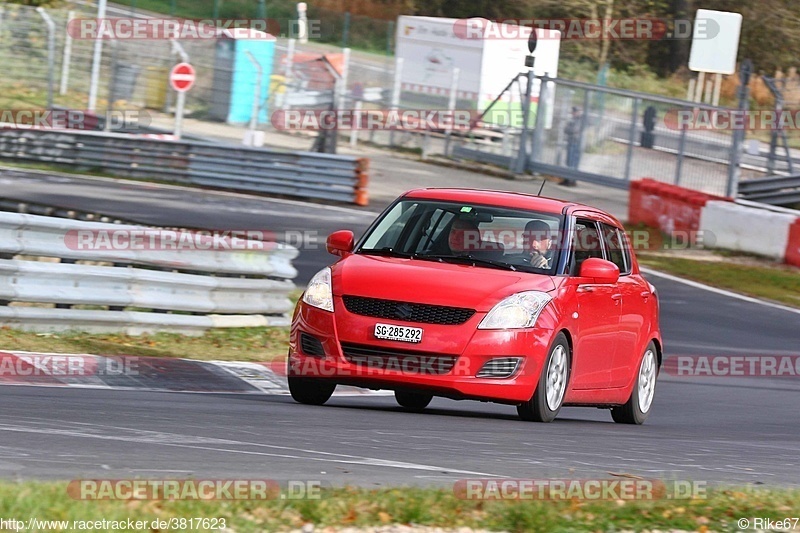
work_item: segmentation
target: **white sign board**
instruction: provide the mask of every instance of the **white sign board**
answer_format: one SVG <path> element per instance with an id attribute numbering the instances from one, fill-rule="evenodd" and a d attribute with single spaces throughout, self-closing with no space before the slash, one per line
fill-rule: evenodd
<path id="1" fill-rule="evenodd" d="M 458 98 L 472 101 L 478 110 L 484 110 L 496 98 L 515 76 L 528 70 L 525 66 L 525 58 L 528 54 L 527 43 L 531 28 L 498 23 L 482 19 L 463 19 L 411 16 L 402 16 L 398 18 L 396 56 L 403 59 L 402 84 L 403 91 L 436 95 L 443 98 L 449 96 L 453 69 L 459 67 Z M 538 45 L 533 55 L 536 59 L 534 73 L 557 77 L 561 37 L 557 30 L 537 29 Z M 493 107 L 497 111 L 517 111 L 522 108 L 518 88 L 514 87 Z M 554 107 L 555 90 L 549 90 L 547 124 L 549 125 Z M 534 103 L 538 101 L 540 81 L 536 80 L 533 89 Z"/>
<path id="2" fill-rule="evenodd" d="M 742 15 L 737 13 L 698 9 L 693 29 L 693 35 L 689 63 L 689 68 L 694 71 L 723 74 L 733 74 L 736 70 L 736 64 L 742 20 Z"/>

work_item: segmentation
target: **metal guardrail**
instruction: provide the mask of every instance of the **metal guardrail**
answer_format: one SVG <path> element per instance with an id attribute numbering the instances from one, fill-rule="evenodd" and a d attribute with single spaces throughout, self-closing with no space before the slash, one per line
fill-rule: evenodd
<path id="1" fill-rule="evenodd" d="M 36 330 L 124 331 L 133 334 L 149 331 L 171 331 L 197 333 L 212 327 L 239 327 L 275 325 L 288 325 L 292 304 L 288 297 L 295 287 L 291 280 L 297 272 L 290 262 L 298 255 L 298 250 L 285 244 L 240 239 L 235 249 L 229 249 L 201 233 L 128 225 L 91 222 L 26 214 L 0 212 L 0 325 Z M 135 235 L 146 235 L 141 246 L 113 245 L 113 238 L 101 247 L 99 235 L 122 235 L 132 240 Z M 181 236 L 191 237 L 191 243 L 216 243 L 208 249 L 182 245 Z M 95 237 L 94 244 L 81 245 L 81 238 Z M 51 259 L 24 260 L 33 257 Z"/>
<path id="2" fill-rule="evenodd" d="M 800 174 L 786 176 L 777 176 L 761 178 L 754 180 L 745 180 L 740 182 L 738 190 L 740 196 L 746 200 L 755 201 L 772 205 L 778 205 L 782 206 L 800 203 Z"/>
<path id="3" fill-rule="evenodd" d="M 288 152 L 193 141 L 171 141 L 108 133 L 27 129 L 0 129 L 0 159 L 12 159 L 69 165 L 81 169 L 94 170 L 114 175 L 142 179 L 153 179 L 218 188 L 314 199 L 321 199 L 367 205 L 368 160 L 364 158 L 307 152 Z"/>

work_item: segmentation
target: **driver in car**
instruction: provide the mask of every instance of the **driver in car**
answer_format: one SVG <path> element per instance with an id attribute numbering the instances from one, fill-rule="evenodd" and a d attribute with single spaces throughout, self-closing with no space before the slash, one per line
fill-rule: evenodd
<path id="1" fill-rule="evenodd" d="M 526 224 L 523 234 L 523 252 L 519 260 L 524 264 L 541 269 L 551 269 L 554 253 L 552 249 L 552 231 L 549 225 L 545 222 L 541 220 L 532 220 Z"/>

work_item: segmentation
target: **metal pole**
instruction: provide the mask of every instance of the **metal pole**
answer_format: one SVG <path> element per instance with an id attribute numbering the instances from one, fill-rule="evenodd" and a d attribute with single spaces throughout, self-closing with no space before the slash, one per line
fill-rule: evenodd
<path id="1" fill-rule="evenodd" d="M 44 20 L 48 30 L 48 78 L 47 101 L 47 108 L 52 110 L 53 104 L 54 78 L 55 62 L 55 24 L 44 8 L 38 7 L 36 10 Z"/>
<path id="2" fill-rule="evenodd" d="M 531 158 L 534 162 L 538 160 L 542 144 L 542 136 L 546 123 L 548 91 L 548 82 L 543 81 L 550 76 L 546 72 L 544 77 L 540 79 L 540 88 L 537 112 L 534 125 L 533 140 L 533 145 L 531 148 Z M 528 161 L 524 161 L 525 165 L 527 166 Z"/>
<path id="3" fill-rule="evenodd" d="M 106 118 L 104 127 L 104 131 L 109 131 L 112 117 L 113 106 L 116 99 L 116 94 L 118 89 L 117 85 L 118 81 L 117 71 L 118 67 L 118 44 L 116 40 L 112 40 L 110 44 L 112 48 L 111 73 L 111 80 L 109 90 L 109 95 L 107 100 L 106 113 Z"/>
<path id="4" fill-rule="evenodd" d="M 219 8 L 220 0 L 214 0 L 212 18 L 216 20 L 219 16 Z"/>
<path id="5" fill-rule="evenodd" d="M 180 91 L 177 98 L 175 118 L 174 133 L 177 139 L 180 139 L 182 135 L 183 117 L 186 97 L 186 91 Z M 173 39 L 171 40 L 172 48 L 172 53 L 180 56 L 182 62 L 189 63 L 189 57 L 179 42 Z"/>
<path id="6" fill-rule="evenodd" d="M 394 21 L 389 21 L 387 31 L 386 55 L 391 57 L 392 53 L 392 45 L 394 34 Z"/>
<path id="7" fill-rule="evenodd" d="M 348 45 L 350 22 L 351 16 L 350 12 L 346 12 L 344 15 L 343 31 L 342 40 L 342 47 L 346 49 Z"/>
<path id="8" fill-rule="evenodd" d="M 705 83 L 705 72 L 700 72 L 698 76 L 697 81 L 695 88 L 694 101 L 699 102 L 701 101 L 702 93 Z"/>
<path id="9" fill-rule="evenodd" d="M 395 74 L 391 100 L 390 112 L 395 113 L 398 111 L 399 107 L 402 85 L 403 58 L 398 57 L 395 61 Z M 394 144 L 395 131 L 393 128 L 390 132 L 389 146 L 393 148 Z"/>
<path id="10" fill-rule="evenodd" d="M 738 193 L 738 183 L 740 175 L 741 148 L 744 137 L 744 130 L 740 128 L 734 131 L 732 144 L 730 154 L 730 161 L 728 171 L 728 177 L 726 187 L 726 197 L 734 198 Z M 739 101 L 738 112 L 746 115 L 749 105 L 749 83 L 752 72 L 752 62 L 747 58 L 742 64 L 740 71 L 740 85 L 738 93 Z"/>
<path id="11" fill-rule="evenodd" d="M 341 84 L 339 106 L 337 107 L 341 110 L 345 109 L 350 61 L 350 56 L 351 52 L 350 48 L 343 48 L 343 63 L 341 75 Z"/>
<path id="12" fill-rule="evenodd" d="M 93 54 L 88 103 L 88 111 L 95 111 L 97 102 L 99 78 L 101 65 L 103 41 L 102 36 L 98 34 L 95 40 Z M 98 8 L 97 17 L 100 21 L 105 18 L 107 0 L 98 0 Z"/>
<path id="13" fill-rule="evenodd" d="M 687 127 L 684 123 L 681 129 L 681 133 L 679 141 L 679 145 L 678 149 L 675 179 L 675 185 L 680 185 L 682 174 L 682 168 L 684 157 L 685 151 L 685 147 L 687 132 Z"/>
<path id="14" fill-rule="evenodd" d="M 527 70 L 527 82 L 525 95 L 525 99 L 522 106 L 523 116 L 522 132 L 521 132 L 518 155 L 514 172 L 519 174 L 524 172 L 526 166 L 527 152 L 527 142 L 529 126 L 528 126 L 530 111 L 534 74 L 533 69 Z"/>
<path id="15" fill-rule="evenodd" d="M 65 31 L 65 35 L 64 50 L 62 62 L 62 68 L 59 94 L 64 95 L 67 93 L 68 87 L 70 68 L 72 44 L 72 38 L 69 31 Z M 70 22 L 75 18 L 75 11 L 70 10 L 68 14 L 67 28 Z"/>
<path id="16" fill-rule="evenodd" d="M 350 135 L 350 146 L 354 149 L 357 145 L 358 135 L 361 122 L 362 100 L 355 101 L 355 110 L 353 124 L 351 128 Z"/>
<path id="17" fill-rule="evenodd" d="M 460 70 L 458 67 L 453 67 L 452 74 L 450 92 L 449 96 L 448 109 L 452 120 L 457 103 L 457 96 L 459 80 Z M 448 126 L 446 130 L 445 146 L 444 155 L 449 158 L 452 132 L 452 126 Z"/>
<path id="18" fill-rule="evenodd" d="M 717 73 L 714 79 L 714 85 L 712 101 L 712 106 L 719 106 L 720 95 L 721 91 L 721 84 L 722 78 L 721 74 Z"/>
<path id="19" fill-rule="evenodd" d="M 635 98 L 634 103 L 631 120 L 631 124 L 629 132 L 629 140 L 624 175 L 625 182 L 630 182 L 630 177 L 631 166 L 633 155 L 633 150 L 635 141 L 636 127 L 638 117 L 638 113 L 640 105 L 640 98 Z"/>
<path id="20" fill-rule="evenodd" d="M 180 139 L 182 135 L 183 117 L 185 105 L 186 95 L 186 91 L 182 91 L 178 93 L 176 108 L 175 122 L 174 129 L 174 134 L 177 139 Z"/>

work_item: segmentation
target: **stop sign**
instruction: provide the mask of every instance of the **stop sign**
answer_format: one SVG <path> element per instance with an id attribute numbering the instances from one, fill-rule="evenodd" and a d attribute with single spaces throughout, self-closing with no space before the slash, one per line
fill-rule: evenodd
<path id="1" fill-rule="evenodd" d="M 178 92 L 187 92 L 193 85 L 196 78 L 196 74 L 194 68 L 191 64 L 183 62 L 174 66 L 171 71 L 169 80 L 173 89 Z"/>

